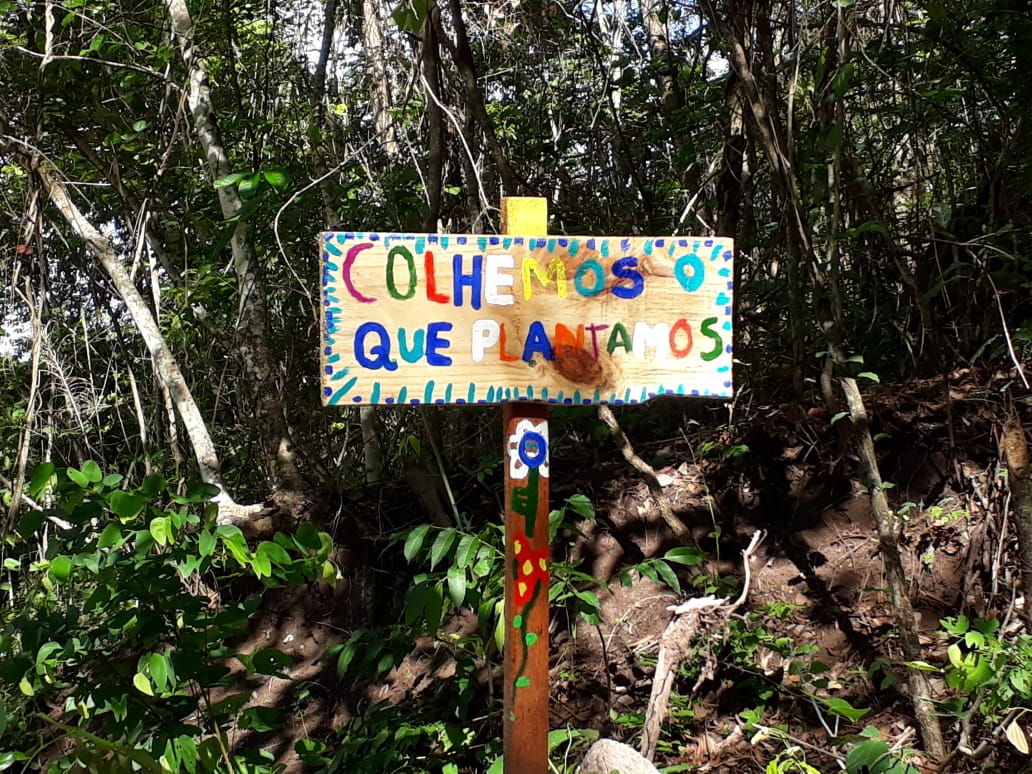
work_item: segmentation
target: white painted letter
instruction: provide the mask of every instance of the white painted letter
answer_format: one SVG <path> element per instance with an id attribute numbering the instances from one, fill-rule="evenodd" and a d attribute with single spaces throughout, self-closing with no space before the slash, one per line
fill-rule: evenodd
<path id="1" fill-rule="evenodd" d="M 669 326 L 666 322 L 651 326 L 643 322 L 637 322 L 634 328 L 632 350 L 633 356 L 639 360 L 646 360 L 646 346 L 654 349 L 654 360 L 666 360 L 669 353 Z"/>
<path id="2" fill-rule="evenodd" d="M 473 323 L 471 333 L 472 361 L 482 363 L 486 349 L 498 343 L 500 334 L 499 322 L 491 319 L 480 319 Z"/>
<path id="3" fill-rule="evenodd" d="M 498 254 L 490 254 L 486 256 L 485 281 L 484 295 L 487 303 L 495 305 L 512 305 L 514 301 L 514 296 L 510 292 L 503 293 L 499 292 L 501 288 L 507 287 L 511 288 L 514 284 L 514 276 L 510 273 L 502 273 L 502 270 L 512 270 L 514 266 L 514 259 L 512 255 Z"/>

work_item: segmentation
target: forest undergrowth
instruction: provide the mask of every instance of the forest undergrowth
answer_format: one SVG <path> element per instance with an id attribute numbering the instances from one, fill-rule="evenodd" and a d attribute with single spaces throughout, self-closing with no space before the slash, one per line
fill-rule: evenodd
<path id="1" fill-rule="evenodd" d="M 724 625 L 699 633 L 680 664 L 654 759 L 663 771 L 867 772 L 1020 771 L 1027 760 L 1032 653 L 999 442 L 1011 372 L 970 369 L 868 391 L 879 457 L 901 527 L 899 539 L 922 650 L 919 667 L 931 675 L 936 712 L 952 751 L 947 761 L 929 761 L 915 727 L 866 487 L 832 416 L 819 403 L 739 401 L 735 406 L 686 407 L 673 401 L 622 412 L 620 421 L 639 454 L 654 469 L 668 504 L 692 533 L 688 544 L 673 538 L 646 483 L 623 460 L 590 411 L 556 412 L 552 483 L 551 759 L 557 771 L 571 770 L 592 739 L 614 738 L 637 746 L 645 722 L 657 652 L 674 604 L 698 596 L 735 597 L 743 590 L 738 551 L 758 528 L 766 533 L 744 604 Z M 250 540 L 235 526 L 214 524 L 205 486 L 182 491 L 153 476 L 136 487 L 88 462 L 76 470 L 41 466 L 27 485 L 30 498 L 52 494 L 54 506 L 24 515 L 5 553 L 5 592 L 22 603 L 3 617 L 3 767 L 8 770 L 197 771 L 477 772 L 497 769 L 500 752 L 501 528 L 494 495 L 498 470 L 482 469 L 467 482 L 453 482 L 462 521 L 444 527 L 413 519 L 411 490 L 401 484 L 372 489 L 345 503 L 304 503 L 290 518 L 296 526 L 267 540 Z M 341 507 L 381 529 L 360 542 L 333 530 Z"/>

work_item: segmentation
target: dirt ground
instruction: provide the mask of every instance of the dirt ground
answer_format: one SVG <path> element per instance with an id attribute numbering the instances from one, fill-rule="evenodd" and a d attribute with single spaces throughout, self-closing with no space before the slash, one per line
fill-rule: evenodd
<path id="1" fill-rule="evenodd" d="M 807 674 L 794 671 L 786 657 L 760 644 L 750 665 L 729 658 L 726 632 L 708 632 L 699 652 L 700 667 L 710 653 L 717 663 L 710 680 L 680 680 L 674 689 L 685 697 L 676 727 L 682 737 L 668 740 L 656 762 L 715 772 L 761 771 L 786 745 L 784 738 L 744 733 L 741 713 L 755 706 L 755 693 L 742 685 L 769 685 L 778 693 L 764 720 L 787 723 L 794 743 L 805 749 L 807 762 L 825 772 L 842 770 L 833 748 L 836 738 L 872 724 L 886 738 L 919 747 L 904 681 L 869 498 L 858 463 L 828 412 L 816 405 L 752 405 L 741 422 L 719 431 L 680 427 L 631 439 L 638 453 L 655 467 L 666 499 L 711 559 L 697 568 L 681 568 L 682 597 L 637 575 L 629 587 L 615 581 L 618 571 L 677 545 L 645 483 L 612 446 L 553 457 L 552 506 L 574 492 L 590 497 L 599 519 L 580 523 L 552 558 L 569 560 L 609 586 L 599 590 L 603 623 L 572 627 L 562 610 L 553 610 L 551 728 L 590 728 L 607 737 L 626 741 L 639 729 L 626 719 L 645 712 L 658 643 L 672 617 L 667 608 L 707 586 L 719 593 L 736 593 L 744 574 L 739 553 L 756 529 L 767 535 L 752 569 L 748 597 L 738 616 L 793 644 L 815 646 L 802 660 L 826 664 L 818 693 L 870 710 L 858 724 L 845 724 L 821 712 Z M 944 664 L 946 641 L 937 634 L 940 619 L 963 612 L 973 618 L 996 615 L 1007 620 L 1012 634 L 1024 602 L 1015 582 L 996 434 L 1005 417 L 999 397 L 1001 374 L 965 371 L 874 391 L 871 421 L 892 506 L 901 519 L 900 544 L 926 662 Z M 348 723 L 354 694 L 339 687 L 332 665 L 318 659 L 328 646 L 342 641 L 356 624 L 354 610 L 362 604 L 360 583 L 268 592 L 246 647 L 280 647 L 296 660 L 285 676 L 253 684 L 253 704 L 294 708 L 288 728 L 272 734 L 240 733 L 236 743 L 270 748 L 293 771 L 305 770 L 292 755 L 294 736 L 326 734 Z M 449 679 L 454 666 L 431 657 L 428 648 L 415 651 L 382 683 L 359 687 L 366 697 L 413 702 L 436 681 Z M 385 524 L 412 507 L 412 495 L 401 487 L 372 493 L 349 504 L 370 523 Z M 1017 772 L 1027 762 L 1003 740 L 979 766 Z M 448 623 L 453 630 L 474 630 L 475 618 L 468 612 Z M 975 765 L 958 759 L 944 771 L 976 771 Z M 342 549 L 341 561 L 356 562 L 355 546 Z M 949 741 L 956 742 L 957 726 L 944 725 Z M 366 555 L 373 577 L 384 570 Z M 308 686 L 301 702 L 297 684 Z"/>

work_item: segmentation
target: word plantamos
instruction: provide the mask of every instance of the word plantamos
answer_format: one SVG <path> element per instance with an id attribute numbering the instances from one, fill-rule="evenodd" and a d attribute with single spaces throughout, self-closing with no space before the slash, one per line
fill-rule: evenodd
<path id="1" fill-rule="evenodd" d="M 612 356 L 622 351 L 638 360 L 684 358 L 693 352 L 695 341 L 692 324 L 682 317 L 672 324 L 635 322 L 631 331 L 623 322 L 580 324 L 573 329 L 562 323 L 556 323 L 551 337 L 543 322 L 535 320 L 530 323 L 523 341 L 512 342 L 505 323 L 492 319 L 479 319 L 473 322 L 470 357 L 474 363 L 482 363 L 491 353 L 500 362 L 522 361 L 533 365 L 539 358 L 549 363 L 568 349 L 587 350 L 597 362 L 603 354 Z M 444 353 L 452 345 L 446 335 L 453 327 L 450 322 L 431 322 L 424 328 L 398 328 L 395 338 L 382 323 L 368 322 L 359 325 L 354 334 L 354 352 L 358 363 L 365 368 L 395 370 L 399 366 L 393 352 L 404 362 L 417 363 L 422 360 L 431 366 L 444 367 L 453 365 L 452 357 Z M 712 361 L 724 351 L 723 339 L 716 327 L 718 317 L 708 317 L 699 325 L 698 332 L 711 343 L 710 349 L 698 353 L 703 361 Z"/>

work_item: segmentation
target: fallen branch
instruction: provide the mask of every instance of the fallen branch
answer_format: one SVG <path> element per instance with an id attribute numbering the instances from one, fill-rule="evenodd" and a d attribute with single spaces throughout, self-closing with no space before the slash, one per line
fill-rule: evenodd
<path id="1" fill-rule="evenodd" d="M 711 596 L 690 599 L 679 605 L 667 607 L 673 614 L 673 618 L 660 639 L 660 646 L 652 688 L 644 723 L 644 730 L 640 751 L 645 758 L 652 760 L 667 711 L 670 692 L 680 664 L 688 654 L 693 640 L 701 630 L 712 631 L 719 626 L 726 627 L 731 616 L 746 600 L 751 582 L 751 562 L 766 533 L 757 529 L 748 545 L 742 552 L 745 570 L 745 577 L 742 590 L 738 598 L 732 601 Z M 714 666 L 709 664 L 695 685 L 696 689 L 707 676 L 712 676 Z"/>
<path id="2" fill-rule="evenodd" d="M 608 405 L 603 404 L 598 407 L 599 418 L 608 426 L 628 463 L 642 474 L 653 498 L 659 508 L 661 517 L 677 538 L 682 542 L 686 542 L 690 535 L 686 526 L 674 513 L 659 481 L 655 470 L 637 455 L 633 447 L 621 429 L 615 416 Z"/>

